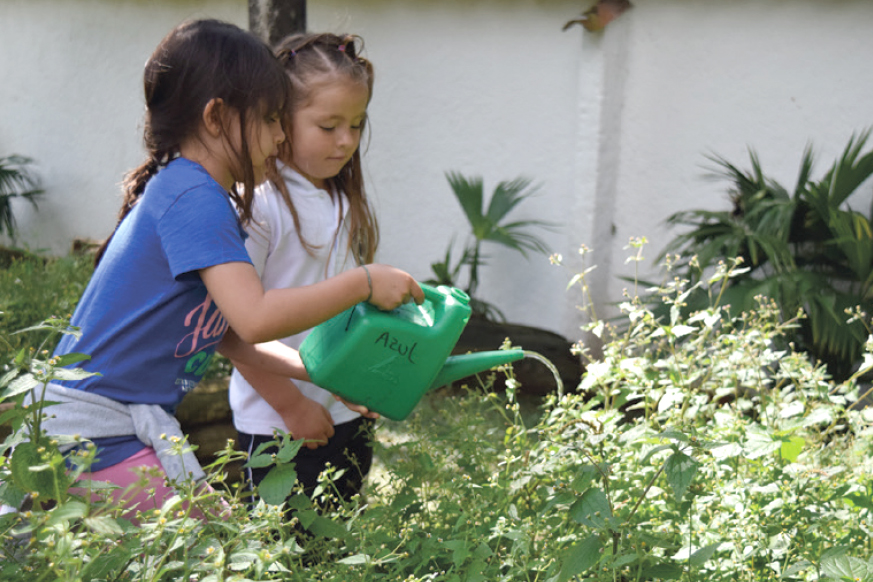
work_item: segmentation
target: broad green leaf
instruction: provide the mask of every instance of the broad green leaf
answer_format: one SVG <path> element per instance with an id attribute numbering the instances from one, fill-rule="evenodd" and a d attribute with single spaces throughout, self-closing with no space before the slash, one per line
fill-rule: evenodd
<path id="1" fill-rule="evenodd" d="M 684 567 L 670 563 L 661 563 L 645 568 L 646 575 L 650 577 L 653 580 L 677 580 L 681 578 L 684 572 Z"/>
<path id="2" fill-rule="evenodd" d="M 648 450 L 645 456 L 641 459 L 640 464 L 644 466 L 648 464 L 652 456 L 657 453 L 662 451 L 667 450 L 673 449 L 674 445 L 659 445 Z"/>
<path id="3" fill-rule="evenodd" d="M 464 540 L 450 540 L 443 542 L 443 546 L 452 551 L 452 562 L 457 567 L 461 566 L 471 554 L 471 552 L 467 544 Z"/>
<path id="4" fill-rule="evenodd" d="M 84 518 L 84 523 L 88 528 L 97 533 L 109 536 L 119 535 L 123 534 L 123 530 L 115 519 L 109 516 L 93 516 Z"/>
<path id="5" fill-rule="evenodd" d="M 745 445 L 746 455 L 748 459 L 754 459 L 768 455 L 780 450 L 782 443 L 781 439 L 774 439 L 773 436 L 760 426 L 750 426 L 747 431 L 747 437 Z"/>
<path id="6" fill-rule="evenodd" d="M 249 458 L 247 462 L 242 466 L 249 468 L 261 468 L 276 464 L 276 460 L 272 454 L 254 453 Z"/>
<path id="7" fill-rule="evenodd" d="M 259 560 L 258 552 L 252 549 L 243 547 L 233 552 L 229 557 L 229 568 L 233 571 L 243 571 L 249 568 Z"/>
<path id="8" fill-rule="evenodd" d="M 291 463 L 277 466 L 270 470 L 258 486 L 258 492 L 261 498 L 267 503 L 273 505 L 279 505 L 289 496 L 295 485 L 297 480 L 297 475 L 295 464 Z"/>
<path id="9" fill-rule="evenodd" d="M 90 372 L 79 368 L 57 368 L 52 371 L 53 379 L 64 381 L 73 381 L 80 380 L 94 376 L 100 376 L 99 373 Z"/>
<path id="10" fill-rule="evenodd" d="M 694 327 L 680 324 L 672 327 L 670 331 L 676 337 L 683 337 L 692 333 L 697 329 Z"/>
<path id="11" fill-rule="evenodd" d="M 338 563 L 349 565 L 360 565 L 367 564 L 371 563 L 371 557 L 365 554 L 355 554 L 338 560 Z"/>
<path id="12" fill-rule="evenodd" d="M 565 582 L 576 576 L 590 569 L 596 565 L 600 559 L 601 555 L 602 545 L 598 535 L 592 535 L 582 541 L 575 544 L 568 549 L 564 556 L 562 566 L 558 578 L 559 582 Z"/>
<path id="13" fill-rule="evenodd" d="M 83 580 L 109 580 L 113 574 L 124 570 L 125 565 L 133 555 L 142 555 L 141 541 L 138 537 L 133 537 L 123 538 L 104 550 L 98 557 L 85 564 L 83 569 L 76 574 Z"/>
<path id="14" fill-rule="evenodd" d="M 686 443 L 690 440 L 688 436 L 684 433 L 673 429 L 668 429 L 658 434 L 659 437 L 666 438 L 680 442 Z"/>
<path id="15" fill-rule="evenodd" d="M 780 454 L 783 459 L 791 463 L 796 461 L 805 444 L 805 440 L 799 436 L 795 436 L 787 438 L 783 438 L 780 450 Z"/>
<path id="16" fill-rule="evenodd" d="M 307 529 L 316 535 L 327 538 L 343 538 L 348 533 L 346 527 L 342 524 L 322 516 L 316 516 Z"/>
<path id="17" fill-rule="evenodd" d="M 5 388 L 14 378 L 18 376 L 21 372 L 18 368 L 12 368 L 0 377 L 0 388 Z"/>
<path id="18" fill-rule="evenodd" d="M 38 451 L 39 447 L 32 442 L 24 442 L 17 445 L 13 450 L 10 461 L 10 467 L 13 479 L 18 487 L 29 492 L 35 492 L 46 499 L 54 499 L 56 488 L 60 491 L 65 491 L 69 484 L 63 465 L 55 468 L 45 462 L 42 456 Z"/>
<path id="19" fill-rule="evenodd" d="M 576 492 L 581 493 L 587 489 L 598 474 L 597 466 L 592 465 L 582 465 L 574 477 L 570 487 Z"/>
<path id="20" fill-rule="evenodd" d="M 287 499 L 286 505 L 289 509 L 298 510 L 304 510 L 311 507 L 312 503 L 311 499 L 307 496 L 303 494 L 295 494 Z"/>
<path id="21" fill-rule="evenodd" d="M 714 555 L 721 543 L 717 542 L 698 549 L 691 554 L 689 561 L 691 565 L 697 567 L 702 565 L 710 559 Z"/>
<path id="22" fill-rule="evenodd" d="M 860 559 L 844 555 L 839 556 L 823 558 L 821 564 L 821 568 L 824 574 L 829 577 L 838 580 L 844 580 L 866 582 L 873 580 L 873 572 L 869 564 Z"/>
<path id="23" fill-rule="evenodd" d="M 302 510 L 296 511 L 294 515 L 297 517 L 300 523 L 304 528 L 308 528 L 315 520 L 318 516 L 318 512 L 313 509 Z"/>
<path id="24" fill-rule="evenodd" d="M 71 501 L 52 510 L 49 518 L 47 524 L 53 526 L 63 523 L 84 518 L 87 514 L 88 510 L 87 506 L 83 503 L 78 501 Z"/>
<path id="25" fill-rule="evenodd" d="M 77 353 L 69 353 L 57 357 L 56 361 L 55 366 L 60 367 L 64 367 L 84 361 L 88 361 L 92 358 L 88 355 Z"/>
<path id="26" fill-rule="evenodd" d="M 700 464 L 696 460 L 681 452 L 676 452 L 668 458 L 665 464 L 664 469 L 666 477 L 674 493 L 674 497 L 678 500 L 682 499 L 696 472 Z"/>
<path id="27" fill-rule="evenodd" d="M 790 403 L 779 411 L 779 418 L 791 418 L 800 415 L 805 411 L 805 407 L 802 401 L 795 401 Z"/>
<path id="28" fill-rule="evenodd" d="M 591 488 L 578 498 L 569 509 L 569 515 L 575 521 L 586 526 L 598 528 L 604 528 L 607 521 L 612 515 L 608 500 L 604 492 L 598 488 Z"/>
<path id="29" fill-rule="evenodd" d="M 717 460 L 722 460 L 742 455 L 744 451 L 742 446 L 737 443 L 725 443 L 718 447 L 712 448 L 712 456 Z"/>
<path id="30" fill-rule="evenodd" d="M 620 554 L 614 557 L 612 561 L 608 563 L 608 567 L 612 568 L 619 569 L 628 564 L 636 562 L 640 557 L 640 555 L 634 552 L 626 554 Z"/>
<path id="31" fill-rule="evenodd" d="M 29 391 L 40 385 L 40 383 L 31 373 L 26 373 L 12 380 L 0 396 L 3 399 L 11 398 Z"/>
<path id="32" fill-rule="evenodd" d="M 851 493 L 844 496 L 844 500 L 845 499 L 850 502 L 855 506 L 873 512 L 873 499 L 867 495 L 865 495 L 858 493 Z"/>
<path id="33" fill-rule="evenodd" d="M 277 455 L 278 462 L 283 463 L 287 463 L 294 459 L 305 442 L 303 439 L 291 440 L 289 436 L 283 443 Z"/>

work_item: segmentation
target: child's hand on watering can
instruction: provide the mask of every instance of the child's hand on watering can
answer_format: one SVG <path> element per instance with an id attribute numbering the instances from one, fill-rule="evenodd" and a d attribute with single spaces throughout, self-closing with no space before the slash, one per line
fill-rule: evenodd
<path id="1" fill-rule="evenodd" d="M 371 411 L 365 406 L 352 403 L 341 397 L 337 395 L 334 395 L 334 398 L 339 401 L 346 405 L 349 409 L 359 414 L 364 417 L 376 420 L 380 417 L 379 413 Z"/>
<path id="2" fill-rule="evenodd" d="M 413 277 L 407 273 L 391 266 L 382 264 L 370 264 L 365 267 L 365 271 L 368 275 L 371 289 L 371 294 L 367 301 L 382 310 L 389 311 L 403 304 L 413 301 L 420 305 L 424 300 L 424 293 L 419 285 Z"/>

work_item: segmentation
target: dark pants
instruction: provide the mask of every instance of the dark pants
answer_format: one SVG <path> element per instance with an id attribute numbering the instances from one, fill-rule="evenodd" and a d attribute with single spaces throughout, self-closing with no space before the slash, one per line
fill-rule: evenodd
<path id="1" fill-rule="evenodd" d="M 298 481 L 303 487 L 306 494 L 311 496 L 318 483 L 318 476 L 325 468 L 327 463 L 337 469 L 345 469 L 345 473 L 334 483 L 337 494 L 342 501 L 348 501 L 362 489 L 363 481 L 371 467 L 373 455 L 371 443 L 374 421 L 362 417 L 335 426 L 335 433 L 326 444 L 314 449 L 302 447 L 294 459 Z M 250 454 L 262 444 L 274 441 L 272 436 L 246 434 L 238 432 L 238 441 L 240 449 Z M 273 466 L 260 468 L 244 468 L 244 477 L 250 489 L 261 482 Z M 265 453 L 271 453 L 269 448 Z"/>

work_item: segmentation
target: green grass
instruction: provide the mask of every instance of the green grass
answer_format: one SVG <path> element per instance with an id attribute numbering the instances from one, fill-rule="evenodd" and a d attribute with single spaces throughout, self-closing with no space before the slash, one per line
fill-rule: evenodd
<path id="1" fill-rule="evenodd" d="M 82 255 L 72 255 L 59 258 L 38 256 L 27 253 L 18 255 L 6 262 L 5 268 L 0 268 L 0 336 L 6 340 L 0 343 L 0 362 L 7 362 L 22 348 L 36 345 L 38 335 L 32 332 L 17 334 L 13 332 L 36 325 L 51 316 L 70 318 L 93 271 L 93 257 Z M 56 338 L 44 347 L 51 352 L 56 343 Z"/>

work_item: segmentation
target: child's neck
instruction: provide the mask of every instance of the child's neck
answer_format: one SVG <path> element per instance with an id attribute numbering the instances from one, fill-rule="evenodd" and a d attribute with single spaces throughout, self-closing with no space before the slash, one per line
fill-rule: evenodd
<path id="1" fill-rule="evenodd" d="M 314 177 L 301 170 L 296 164 L 283 160 L 282 160 L 285 164 L 296 172 L 316 188 L 321 190 L 330 191 L 329 185 L 327 179 Z"/>
<path id="2" fill-rule="evenodd" d="M 229 191 L 233 188 L 234 180 L 228 164 L 215 153 L 214 147 L 221 148 L 216 151 L 222 151 L 224 144 L 209 144 L 205 143 L 200 139 L 194 139 L 183 142 L 180 147 L 180 155 L 185 158 L 202 166 L 225 190 Z"/>

